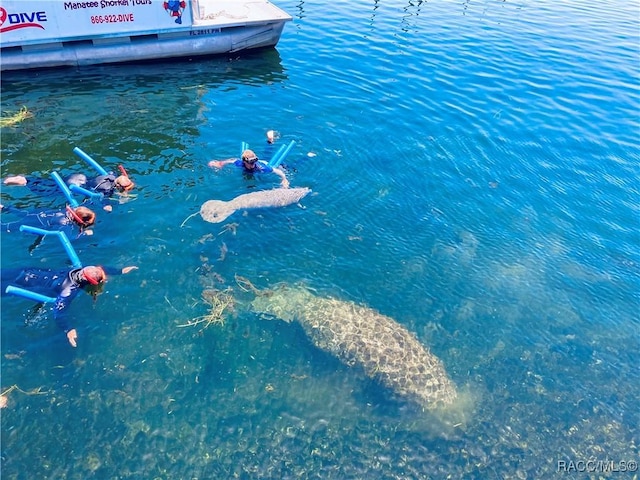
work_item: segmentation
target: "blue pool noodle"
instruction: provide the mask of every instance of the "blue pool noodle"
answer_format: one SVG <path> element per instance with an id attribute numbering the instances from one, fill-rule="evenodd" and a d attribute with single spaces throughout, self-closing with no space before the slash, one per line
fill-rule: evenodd
<path id="1" fill-rule="evenodd" d="M 55 302 L 55 298 L 50 297 L 27 290 L 22 288 L 9 285 L 5 290 L 6 294 L 11 294 L 33 300 L 39 302 L 47 303 L 51 303 Z"/>
<path id="2" fill-rule="evenodd" d="M 44 236 L 51 235 L 57 236 L 61 242 L 74 267 L 78 268 L 82 267 L 82 264 L 65 233 L 61 231 L 51 231 L 38 228 L 26 225 L 20 225 L 20 231 L 26 232 Z"/>
<path id="3" fill-rule="evenodd" d="M 51 175 L 71 205 L 71 206 L 76 207 L 80 204 L 76 201 L 73 197 L 69 188 L 64 181 L 57 172 L 53 172 Z"/>
<path id="4" fill-rule="evenodd" d="M 272 157 L 268 163 L 269 165 L 273 167 L 278 158 L 279 158 L 287 147 L 288 146 L 283 144 Z"/>
<path id="5" fill-rule="evenodd" d="M 90 165 L 99 173 L 102 175 L 108 175 L 108 172 L 93 159 L 87 154 L 76 146 L 73 150 L 75 154 L 84 160 Z"/>
<path id="6" fill-rule="evenodd" d="M 274 168 L 278 167 L 291 150 L 295 144 L 295 140 L 292 140 L 286 148 L 281 147 L 271 160 L 268 165 Z"/>
<path id="7" fill-rule="evenodd" d="M 36 227 L 25 225 L 21 225 L 20 227 L 20 231 L 23 231 L 28 233 L 32 233 L 37 235 L 41 235 L 45 236 L 54 233 L 54 232 L 43 229 Z"/>
<path id="8" fill-rule="evenodd" d="M 92 198 L 96 198 L 98 199 L 103 197 L 103 194 L 99 192 L 93 192 L 83 188 L 77 185 L 70 185 L 69 188 L 72 191 L 86 196 Z"/>

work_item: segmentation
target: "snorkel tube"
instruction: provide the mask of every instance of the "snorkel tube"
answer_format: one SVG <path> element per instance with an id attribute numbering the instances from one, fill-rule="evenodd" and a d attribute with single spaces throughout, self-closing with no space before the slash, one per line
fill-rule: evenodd
<path id="1" fill-rule="evenodd" d="M 78 214 L 71 206 L 67 205 L 65 209 L 68 214 L 70 215 L 74 222 L 75 222 L 82 228 L 89 226 L 92 222 L 91 223 L 87 222 L 82 218 L 78 215 Z"/>
<path id="2" fill-rule="evenodd" d="M 296 142 L 293 139 L 287 146 L 283 145 L 276 153 L 269 162 L 268 165 L 274 168 L 278 167 L 294 146 Z"/>
<path id="3" fill-rule="evenodd" d="M 108 175 L 108 172 L 93 159 L 87 154 L 79 148 L 75 147 L 72 152 L 84 160 L 96 170 L 99 174 L 104 175 Z"/>

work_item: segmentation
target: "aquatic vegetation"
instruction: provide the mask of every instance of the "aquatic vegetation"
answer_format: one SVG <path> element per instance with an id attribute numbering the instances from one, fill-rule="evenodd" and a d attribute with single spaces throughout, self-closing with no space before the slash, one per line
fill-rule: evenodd
<path id="1" fill-rule="evenodd" d="M 259 290 L 250 280 L 242 276 L 236 274 L 234 278 L 235 278 L 236 283 L 239 287 L 241 289 L 246 292 L 250 292 L 258 295 L 263 295 L 263 296 L 268 294 L 268 292 Z"/>
<path id="2" fill-rule="evenodd" d="M 13 391 L 17 391 L 24 394 L 29 395 L 45 395 L 49 393 L 48 391 L 42 391 L 42 387 L 38 387 L 34 389 L 27 391 L 20 389 L 17 384 L 12 386 L 3 391 L 0 395 L 0 408 L 4 408 L 8 406 L 8 395 Z"/>
<path id="3" fill-rule="evenodd" d="M 237 229 L 239 225 L 238 223 L 229 223 L 224 226 L 220 231 L 218 235 L 229 232 L 236 236 L 237 233 Z"/>
<path id="4" fill-rule="evenodd" d="M 0 128 L 14 126 L 29 118 L 31 118 L 34 116 L 32 112 L 28 110 L 27 106 L 23 106 L 19 111 L 15 112 L 7 112 L 0 117 Z"/>
<path id="5" fill-rule="evenodd" d="M 214 324 L 220 325 L 224 325 L 225 313 L 234 308 L 235 302 L 231 287 L 224 290 L 212 289 L 205 289 L 202 293 L 202 298 L 210 307 L 209 313 L 196 317 L 184 324 L 178 325 L 178 327 L 190 327 L 204 324 L 201 330 L 203 330 Z"/>
<path id="6" fill-rule="evenodd" d="M 145 437 L 151 433 L 151 429 L 150 425 L 146 422 L 142 420 L 136 420 L 126 424 L 127 430 L 121 441 L 122 446 L 126 448 L 130 446 L 135 440 L 139 436 Z"/>

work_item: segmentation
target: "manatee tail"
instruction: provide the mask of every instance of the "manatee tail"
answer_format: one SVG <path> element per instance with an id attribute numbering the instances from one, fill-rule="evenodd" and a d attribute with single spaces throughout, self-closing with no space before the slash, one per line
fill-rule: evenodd
<path id="1" fill-rule="evenodd" d="M 215 200 L 209 200 L 202 205 L 200 211 L 201 217 L 206 221 L 212 223 L 219 223 L 223 221 L 235 211 L 230 204 L 230 202 Z"/>

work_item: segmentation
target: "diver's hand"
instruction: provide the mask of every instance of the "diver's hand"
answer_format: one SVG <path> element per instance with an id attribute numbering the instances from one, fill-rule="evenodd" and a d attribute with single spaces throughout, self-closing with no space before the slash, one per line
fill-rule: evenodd
<path id="1" fill-rule="evenodd" d="M 105 205 L 103 208 L 104 210 L 108 212 L 112 212 L 113 208 L 111 205 Z"/>
<path id="2" fill-rule="evenodd" d="M 9 185 L 14 185 L 23 186 L 27 185 L 27 178 L 21 175 L 15 175 L 17 176 L 12 176 L 8 177 L 4 180 L 4 184 Z"/>
<path id="3" fill-rule="evenodd" d="M 138 267 L 136 266 L 127 266 L 122 269 L 122 274 L 126 274 L 134 270 L 138 269 Z"/>
<path id="4" fill-rule="evenodd" d="M 208 164 L 209 167 L 221 168 L 223 166 L 223 162 L 221 161 L 210 161 Z"/>
<path id="5" fill-rule="evenodd" d="M 73 329 L 68 332 L 67 333 L 67 337 L 69 342 L 72 347 L 77 347 L 77 333 L 76 329 Z"/>

